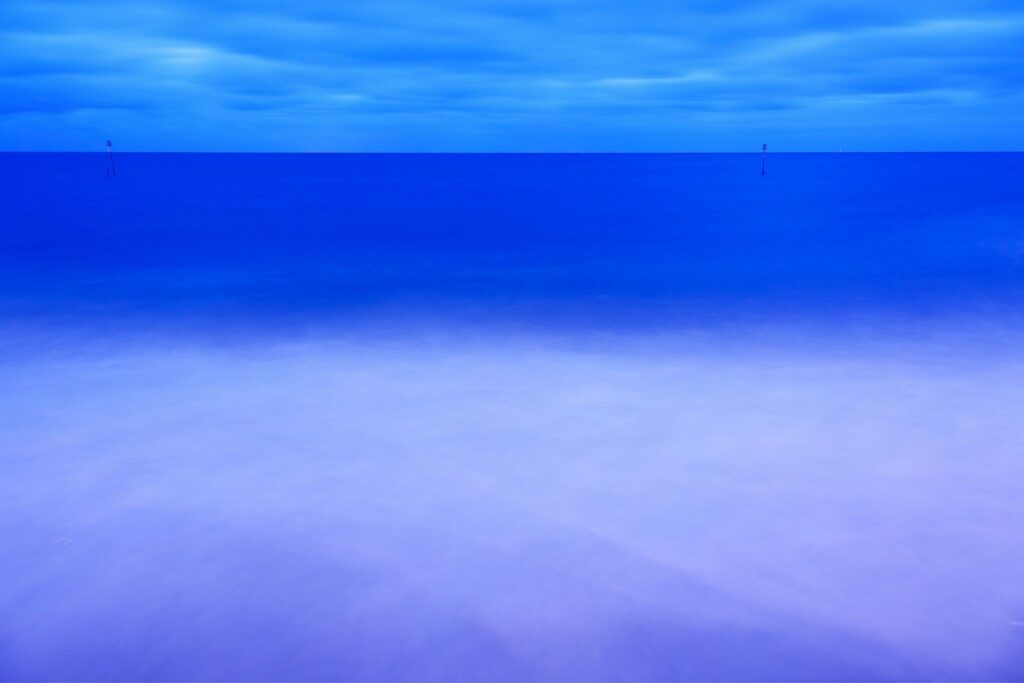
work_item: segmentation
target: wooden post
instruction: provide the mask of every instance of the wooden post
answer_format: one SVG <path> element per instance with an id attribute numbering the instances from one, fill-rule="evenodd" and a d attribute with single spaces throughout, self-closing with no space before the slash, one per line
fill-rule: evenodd
<path id="1" fill-rule="evenodd" d="M 106 141 L 107 149 L 108 153 L 109 165 L 107 169 L 107 175 L 110 176 L 117 177 L 116 168 L 114 162 L 112 148 L 112 142 L 109 140 Z"/>

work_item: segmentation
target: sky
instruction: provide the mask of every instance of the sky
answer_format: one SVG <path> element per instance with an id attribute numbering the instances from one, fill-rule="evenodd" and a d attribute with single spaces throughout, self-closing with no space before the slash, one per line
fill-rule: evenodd
<path id="1" fill-rule="evenodd" d="M 1024 10 L 1018 0 L 836 0 L 347 0 L 4 0 L 0 5 L 0 151 L 84 151 L 100 149 L 110 137 L 121 151 L 484 152 L 757 151 L 764 142 L 777 151 L 1023 150 L 1024 141 Z"/>

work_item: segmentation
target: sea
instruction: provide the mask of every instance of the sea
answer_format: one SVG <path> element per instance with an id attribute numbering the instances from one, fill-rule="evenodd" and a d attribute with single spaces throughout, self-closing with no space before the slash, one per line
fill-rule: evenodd
<path id="1" fill-rule="evenodd" d="M 770 154 L 749 154 L 133 154 L 91 154 L 0 154 L 0 681 L 1024 681 L 1024 154 Z"/>

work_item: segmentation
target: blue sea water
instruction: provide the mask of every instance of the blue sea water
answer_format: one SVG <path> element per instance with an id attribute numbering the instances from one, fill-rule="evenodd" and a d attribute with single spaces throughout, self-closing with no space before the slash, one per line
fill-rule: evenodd
<path id="1" fill-rule="evenodd" d="M 120 155 L 112 178 L 102 155 L 0 153 L 0 680 L 1024 680 L 1024 154 L 771 154 L 763 177 L 758 155 Z"/>
<path id="2" fill-rule="evenodd" d="M 116 180 L 104 178 L 102 155 L 9 154 L 0 163 L 6 198 L 1 204 L 4 314 L 109 313 L 116 316 L 215 312 L 331 316 L 378 311 L 382 305 L 432 316 L 457 310 L 544 325 L 550 322 L 608 325 L 639 323 L 671 327 L 692 319 L 769 312 L 819 315 L 855 309 L 914 312 L 1005 303 L 1015 306 L 1021 289 L 1022 154 L 800 154 L 771 156 L 766 177 L 759 176 L 760 157 L 734 155 L 121 155 Z"/>

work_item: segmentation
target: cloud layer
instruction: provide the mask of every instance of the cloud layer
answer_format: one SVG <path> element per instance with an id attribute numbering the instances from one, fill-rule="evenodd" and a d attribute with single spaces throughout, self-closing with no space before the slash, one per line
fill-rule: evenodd
<path id="1" fill-rule="evenodd" d="M 1024 12 L 1009 1 L 896 3 L 873 0 L 822 4 L 805 0 L 698 2 L 444 0 L 250 2 L 9 0 L 0 7 L 0 149 L 95 149 L 98 140 L 115 136 L 125 150 L 431 150 L 452 151 L 745 150 L 771 139 L 780 150 L 1022 149 Z"/>

